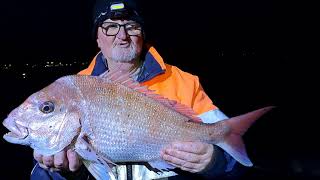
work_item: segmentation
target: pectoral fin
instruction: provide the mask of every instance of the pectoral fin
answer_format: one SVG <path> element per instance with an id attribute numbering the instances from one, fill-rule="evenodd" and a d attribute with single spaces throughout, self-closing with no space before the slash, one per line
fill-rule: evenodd
<path id="1" fill-rule="evenodd" d="M 111 168 L 108 163 L 112 165 L 116 165 L 115 163 L 103 156 L 95 151 L 93 147 L 86 141 L 85 135 L 80 135 L 77 141 L 75 151 L 84 159 L 83 162 L 84 164 L 92 175 L 97 179 L 106 180 L 104 179 L 109 180 L 109 179 L 114 180 L 116 179 L 114 174 L 113 173 Z"/>
<path id="2" fill-rule="evenodd" d="M 93 175 L 96 180 L 116 180 L 115 176 L 112 171 L 110 167 L 107 168 L 104 164 L 97 163 L 92 161 L 84 160 L 83 161 L 84 165 L 85 165 L 89 172 Z"/>
<path id="3" fill-rule="evenodd" d="M 153 160 L 155 161 L 148 162 L 151 167 L 159 170 L 162 171 L 164 170 L 167 171 L 170 169 L 174 169 L 175 167 L 167 163 L 163 160 Z"/>

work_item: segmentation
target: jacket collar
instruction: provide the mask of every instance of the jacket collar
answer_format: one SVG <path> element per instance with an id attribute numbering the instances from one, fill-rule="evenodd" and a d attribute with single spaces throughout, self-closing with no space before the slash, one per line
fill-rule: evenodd
<path id="1" fill-rule="evenodd" d="M 162 58 L 159 54 L 155 49 L 154 47 L 149 47 L 145 53 L 142 53 L 144 57 L 144 60 L 141 69 L 140 73 L 138 77 L 137 81 L 141 83 L 149 80 L 156 76 L 165 72 L 165 63 L 164 63 Z M 99 52 L 96 58 L 96 62 L 92 72 L 91 75 L 96 76 L 98 76 L 107 70 L 108 70 L 108 65 L 104 62 L 107 62 L 105 58 L 101 52 Z"/>

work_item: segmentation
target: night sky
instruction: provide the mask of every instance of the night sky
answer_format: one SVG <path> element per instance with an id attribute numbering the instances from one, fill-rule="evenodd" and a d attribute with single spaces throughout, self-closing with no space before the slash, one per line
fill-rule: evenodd
<path id="1" fill-rule="evenodd" d="M 315 121 L 319 119 L 313 116 L 316 107 L 311 105 L 315 98 L 316 89 L 310 86 L 309 82 L 318 83 L 316 76 L 317 66 L 313 66 L 313 62 L 316 58 L 310 55 L 313 50 L 306 41 L 310 36 L 301 7 L 285 1 L 280 2 L 267 0 L 260 0 L 190 1 L 149 0 L 143 3 L 143 12 L 145 17 L 148 40 L 155 46 L 166 62 L 176 65 L 186 71 L 198 75 L 203 86 L 207 93 L 220 108 L 229 116 L 235 116 L 268 105 L 274 105 L 279 107 L 254 125 L 245 136 L 249 154 L 257 164 L 256 170 L 258 175 L 281 176 L 290 175 L 294 176 L 315 175 L 320 175 L 318 166 L 315 166 L 320 158 L 318 154 L 319 148 L 310 147 L 314 142 L 313 138 L 317 131 Z M 93 1 L 77 0 L 37 0 L 31 1 L 11 0 L 0 3 L 0 20 L 1 64 L 6 63 L 18 64 L 29 63 L 42 63 L 47 59 L 53 59 L 64 62 L 71 62 L 76 61 L 89 62 L 97 51 L 96 44 L 91 35 Z M 1 75 L 4 84 L 13 84 L 2 89 L 1 104 L 1 119 L 27 96 L 60 76 L 79 71 L 80 68 L 54 72 L 54 70 L 41 72 L 41 76 L 24 81 L 14 77 Z M 10 149 L 10 153 L 14 160 L 10 160 L 5 153 L 2 157 L 10 163 L 3 167 L 9 172 L 3 177 L 11 177 L 16 162 L 21 158 L 25 159 L 20 165 L 26 166 L 18 177 L 24 177 L 29 172 L 30 150 L 20 154 L 24 149 L 2 143 Z M 17 167 L 17 171 L 21 171 L 23 167 Z M 20 90 L 26 88 L 25 92 Z"/>
<path id="2" fill-rule="evenodd" d="M 275 21 L 274 16 L 278 10 L 272 1 L 263 0 L 258 2 L 251 0 L 241 1 L 230 0 L 221 2 L 217 1 L 188 2 L 184 1 L 165 1 L 146 1 L 144 11 L 148 29 L 149 27 L 148 37 L 157 42 L 159 47 L 165 50 L 175 48 L 185 45 L 187 46 L 182 48 L 194 49 L 194 47 L 185 44 L 196 44 L 198 48 L 202 48 L 199 44 L 210 45 L 210 48 L 215 47 L 229 47 L 233 46 L 235 48 L 246 47 L 250 48 L 265 44 L 272 39 Z M 13 52 L 19 56 L 14 59 L 21 58 L 26 61 L 41 61 L 43 57 L 52 56 L 61 57 L 66 61 L 71 57 L 89 57 L 96 52 L 94 40 L 91 39 L 90 29 L 92 24 L 91 13 L 93 1 L 68 1 L 56 0 L 42 1 L 38 0 L 30 1 L 13 0 L 1 4 L 1 29 L 0 33 L 1 43 L 6 47 L 3 53 L 7 58 L 3 61 L 10 61 Z M 195 25 L 198 29 L 196 30 L 192 29 Z M 198 50 L 193 53 L 199 54 Z"/>

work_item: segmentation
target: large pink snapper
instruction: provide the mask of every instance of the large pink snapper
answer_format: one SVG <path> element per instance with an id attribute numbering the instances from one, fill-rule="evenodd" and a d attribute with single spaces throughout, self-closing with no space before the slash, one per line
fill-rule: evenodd
<path id="1" fill-rule="evenodd" d="M 103 165 L 105 170 L 111 172 L 106 162 L 148 162 L 152 166 L 159 169 L 173 168 L 164 164 L 155 162 L 162 162 L 160 152 L 162 148 L 174 141 L 200 141 L 215 144 L 223 149 L 243 165 L 253 166 L 248 157 L 241 137 L 254 121 L 273 107 L 268 107 L 212 124 L 200 123 L 194 112 L 190 108 L 155 94 L 126 76 L 117 77 L 118 73 L 101 77 L 75 75 L 62 77 L 43 89 L 27 98 L 22 104 L 10 113 L 3 123 L 11 132 L 4 135 L 4 139 L 11 143 L 27 145 L 44 155 L 52 155 L 69 146 L 74 149 L 83 159 L 90 172 L 98 179 L 102 175 L 95 175 L 96 171 L 91 169 L 90 164 Z"/>

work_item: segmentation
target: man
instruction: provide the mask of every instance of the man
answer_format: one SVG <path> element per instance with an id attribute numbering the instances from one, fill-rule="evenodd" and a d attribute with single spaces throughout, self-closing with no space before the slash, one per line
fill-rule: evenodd
<path id="1" fill-rule="evenodd" d="M 144 22 L 138 10 L 137 4 L 132 0 L 113 1 L 107 0 L 98 0 L 96 4 L 94 28 L 94 36 L 101 51 L 96 56 L 91 63 L 88 68 L 80 72 L 81 75 L 92 75 L 97 76 L 108 70 L 110 72 L 120 70 L 125 73 L 130 71 L 132 78 L 159 94 L 167 98 L 189 106 L 195 111 L 204 122 L 209 123 L 213 123 L 227 118 L 212 102 L 203 90 L 197 77 L 182 71 L 176 67 L 164 63 L 161 57 L 153 47 L 146 44 L 145 42 Z M 173 142 L 171 145 L 162 151 L 162 158 L 170 164 L 178 168 L 174 172 L 172 171 L 157 174 L 142 165 L 122 165 L 113 169 L 119 179 L 154 179 L 174 176 L 179 177 L 186 174 L 190 177 L 196 176 L 209 178 L 223 176 L 232 170 L 236 162 L 229 155 L 215 145 L 198 142 Z M 34 152 L 34 157 L 37 163 L 31 175 L 31 179 L 64 179 L 64 177 L 84 178 L 87 179 L 88 174 L 81 165 L 78 155 L 70 149 L 67 149 L 50 157 Z"/>

